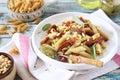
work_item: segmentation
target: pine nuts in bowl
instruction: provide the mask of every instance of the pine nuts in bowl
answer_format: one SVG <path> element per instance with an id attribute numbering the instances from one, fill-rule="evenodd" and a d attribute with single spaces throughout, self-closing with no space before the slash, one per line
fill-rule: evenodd
<path id="1" fill-rule="evenodd" d="M 15 64 L 13 59 L 9 54 L 2 52 L 0 52 L 0 80 L 14 80 L 14 78 L 16 73 L 16 69 Z"/>

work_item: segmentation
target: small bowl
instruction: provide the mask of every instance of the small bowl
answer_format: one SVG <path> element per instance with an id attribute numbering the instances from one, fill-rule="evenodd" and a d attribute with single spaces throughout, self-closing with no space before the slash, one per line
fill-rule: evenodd
<path id="1" fill-rule="evenodd" d="M 43 5 L 38 9 L 37 10 L 28 13 L 18 13 L 11 10 L 8 6 L 8 5 L 7 5 L 8 13 L 9 15 L 12 19 L 21 20 L 21 21 L 32 21 L 32 20 L 35 20 L 36 18 L 38 18 L 43 15 L 45 11 L 45 8 L 50 5 L 53 4 L 57 2 L 57 0 L 51 0 L 49 2 L 43 1 Z M 8 0 L 9 3 L 9 0 Z M 8 4 L 8 3 L 7 4 Z"/>
<path id="2" fill-rule="evenodd" d="M 27 13 L 18 13 L 13 11 L 7 6 L 9 16 L 13 19 L 17 20 L 26 21 L 30 21 L 34 20 L 39 17 L 42 16 L 45 10 L 45 5 L 42 6 L 42 7 L 34 11 Z"/>
<path id="3" fill-rule="evenodd" d="M 0 57 L 2 55 L 6 57 L 7 58 L 9 58 L 7 59 L 11 61 L 11 66 L 10 67 L 5 73 L 1 74 L 0 75 L 0 80 L 14 80 L 16 72 L 16 67 L 14 61 L 14 60 L 9 54 L 2 52 L 0 52 Z"/>
<path id="4" fill-rule="evenodd" d="M 35 11 L 28 13 L 16 13 L 11 10 L 8 8 L 8 12 L 10 17 L 13 19 L 24 21 L 30 21 L 34 20 L 39 17 L 43 15 L 45 7 L 43 5 L 41 8 Z"/>

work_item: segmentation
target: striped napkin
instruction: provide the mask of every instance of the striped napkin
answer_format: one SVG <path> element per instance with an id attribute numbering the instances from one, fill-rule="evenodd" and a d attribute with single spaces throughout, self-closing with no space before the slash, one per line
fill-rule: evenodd
<path id="1" fill-rule="evenodd" d="M 17 68 L 17 72 L 20 77 L 24 80 L 89 80 L 101 75 L 105 74 L 109 72 L 118 68 L 119 68 L 120 64 L 119 59 L 120 61 L 120 50 L 118 50 L 116 54 L 112 59 L 111 61 L 110 61 L 101 68 L 97 68 L 89 70 L 84 71 L 83 73 L 86 72 L 85 74 L 81 74 L 78 70 L 78 72 L 72 71 L 61 69 L 50 68 L 48 69 L 45 65 L 43 61 L 39 58 L 37 56 L 34 52 L 31 45 L 31 40 L 29 36 L 23 34 L 17 33 L 13 35 L 12 39 L 8 44 L 1 48 L 0 47 L 0 51 L 7 52 L 9 51 L 12 45 L 16 44 L 16 45 L 19 50 L 20 54 L 18 55 L 12 55 L 15 61 Z M 104 20 L 105 20 L 114 27 L 118 34 L 119 37 L 120 35 L 119 30 L 120 32 L 120 27 L 107 17 L 105 13 L 100 9 L 95 12 L 91 14 L 91 16 L 98 17 L 99 17 Z M 120 48 L 120 45 L 119 46 Z"/>

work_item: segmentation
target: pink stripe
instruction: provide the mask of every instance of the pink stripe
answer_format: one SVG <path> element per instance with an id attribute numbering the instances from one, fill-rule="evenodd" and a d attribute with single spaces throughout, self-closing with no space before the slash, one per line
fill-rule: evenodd
<path id="1" fill-rule="evenodd" d="M 118 54 L 117 54 L 111 59 L 119 66 L 120 66 L 120 55 Z"/>
<path id="2" fill-rule="evenodd" d="M 28 64 L 28 56 L 30 43 L 30 40 L 28 36 L 21 34 L 19 34 L 20 49 L 21 51 L 20 50 L 21 54 L 21 55 L 24 59 L 24 61 L 27 67 Z"/>

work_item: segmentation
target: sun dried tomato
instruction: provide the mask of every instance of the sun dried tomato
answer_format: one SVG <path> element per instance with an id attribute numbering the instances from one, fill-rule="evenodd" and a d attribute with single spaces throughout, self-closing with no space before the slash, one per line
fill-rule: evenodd
<path id="1" fill-rule="evenodd" d="M 44 44 L 48 42 L 49 38 L 50 37 L 47 37 L 41 41 L 41 44 Z"/>
<path id="2" fill-rule="evenodd" d="M 92 30 L 88 30 L 87 29 L 86 34 L 90 36 L 94 35 L 94 31 Z"/>
<path id="3" fill-rule="evenodd" d="M 70 21 L 69 21 L 65 23 L 66 24 L 64 25 L 69 27 L 71 23 Z"/>
<path id="4" fill-rule="evenodd" d="M 102 40 L 103 40 L 103 37 L 101 36 L 95 39 L 96 40 L 90 39 L 90 40 L 85 42 L 86 45 L 88 46 L 92 46 L 93 44 L 98 43 Z"/>
<path id="5" fill-rule="evenodd" d="M 85 29 L 86 28 L 89 28 L 90 27 L 89 24 L 84 24 Z"/>
<path id="6" fill-rule="evenodd" d="M 85 19 L 84 21 L 83 17 L 78 18 L 83 22 L 85 22 Z"/>
<path id="7" fill-rule="evenodd" d="M 61 36 L 65 33 L 63 31 L 59 31 L 59 35 L 55 36 L 54 39 L 56 38 L 63 37 Z"/>
<path id="8" fill-rule="evenodd" d="M 61 52 L 63 48 L 68 47 L 66 46 L 73 45 L 75 43 L 76 39 L 70 39 L 65 41 L 61 44 L 60 45 L 58 49 L 58 52 Z"/>
<path id="9" fill-rule="evenodd" d="M 71 31 L 76 32 L 79 34 L 85 33 L 83 32 L 85 31 L 81 28 L 75 28 L 73 27 L 72 26 Z"/>
<path id="10" fill-rule="evenodd" d="M 59 60 L 59 61 L 64 62 L 68 62 L 68 59 L 65 57 L 61 56 Z"/>
<path id="11" fill-rule="evenodd" d="M 50 26 L 46 32 L 48 35 L 50 33 L 51 29 L 55 29 L 56 31 L 57 27 L 56 25 L 51 25 L 53 26 Z"/>

